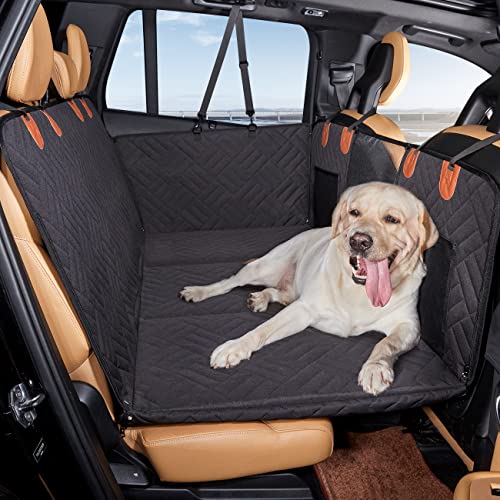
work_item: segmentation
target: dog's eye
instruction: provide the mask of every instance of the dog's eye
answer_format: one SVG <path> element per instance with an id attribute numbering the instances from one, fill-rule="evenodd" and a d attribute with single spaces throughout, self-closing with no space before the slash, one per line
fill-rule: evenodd
<path id="1" fill-rule="evenodd" d="M 355 209 L 354 209 L 349 212 L 349 213 L 351 216 L 358 217 L 360 214 L 359 210 Z"/>
<path id="2" fill-rule="evenodd" d="M 399 224 L 400 222 L 400 220 L 396 218 L 391 215 L 387 215 L 384 217 L 384 221 L 387 223 L 392 224 Z"/>

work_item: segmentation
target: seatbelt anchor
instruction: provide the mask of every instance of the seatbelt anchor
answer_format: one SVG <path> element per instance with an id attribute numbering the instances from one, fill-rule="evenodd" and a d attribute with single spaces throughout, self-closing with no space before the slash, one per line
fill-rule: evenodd
<path id="1" fill-rule="evenodd" d="M 248 126 L 249 133 L 250 132 L 256 132 L 257 130 L 257 126 L 255 122 L 255 119 L 253 115 L 251 115 L 250 118 L 250 122 Z"/>

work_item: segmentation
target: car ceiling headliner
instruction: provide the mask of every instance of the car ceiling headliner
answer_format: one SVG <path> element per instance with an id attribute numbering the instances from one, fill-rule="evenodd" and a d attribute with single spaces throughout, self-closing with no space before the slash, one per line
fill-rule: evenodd
<path id="1" fill-rule="evenodd" d="M 277 8 L 266 5 L 266 0 L 256 0 L 257 6 L 256 11 L 244 13 L 248 17 L 300 24 L 314 30 L 331 29 L 369 35 L 378 41 L 389 31 L 401 31 L 405 26 L 414 25 L 441 31 L 466 38 L 466 42 L 460 47 L 452 46 L 447 37 L 418 33 L 408 37 L 409 41 L 437 48 L 441 50 L 459 55 L 474 62 L 491 72 L 498 68 L 500 60 L 500 43 L 498 43 L 496 31 L 498 19 L 471 15 L 466 13 L 447 10 L 441 8 L 395 0 L 319 0 L 307 1 L 303 0 L 287 1 L 288 8 Z M 121 5 L 127 9 L 152 8 L 222 14 L 228 11 L 197 6 L 190 0 L 87 0 L 83 3 Z M 328 10 L 328 15 L 323 20 L 304 16 L 302 12 L 305 7 Z M 83 0 L 52 0 L 59 3 L 83 2 Z M 489 42 L 487 50 L 483 48 L 485 42 Z"/>

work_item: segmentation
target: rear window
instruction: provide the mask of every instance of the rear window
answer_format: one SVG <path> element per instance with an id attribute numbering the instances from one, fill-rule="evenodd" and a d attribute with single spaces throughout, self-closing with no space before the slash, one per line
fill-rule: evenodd
<path id="1" fill-rule="evenodd" d="M 156 15 L 158 64 L 158 107 L 160 115 L 180 117 L 192 117 L 196 116 L 206 88 L 227 21 L 227 17 L 181 12 L 158 10 Z M 257 122 L 266 123 L 300 122 L 302 118 L 309 53 L 309 43 L 307 33 L 301 26 L 251 19 L 244 19 L 250 77 Z M 113 63 L 106 90 L 106 101 L 108 108 L 135 111 L 146 111 L 142 11 L 136 11 L 128 19 Z M 247 122 L 239 66 L 236 36 L 234 32 L 208 111 L 208 119 L 224 121 Z"/>
<path id="2" fill-rule="evenodd" d="M 395 121 L 403 131 L 408 142 L 420 144 L 443 129 L 453 125 L 466 102 L 476 87 L 490 76 L 487 72 L 470 62 L 456 56 L 434 49 L 410 43 L 411 69 L 410 76 L 407 86 L 399 96 L 387 106 L 379 106 L 378 112 Z"/>

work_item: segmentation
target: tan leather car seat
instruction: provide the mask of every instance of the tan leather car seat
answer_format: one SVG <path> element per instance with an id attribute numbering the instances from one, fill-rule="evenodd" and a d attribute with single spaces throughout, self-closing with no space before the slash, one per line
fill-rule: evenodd
<path id="1" fill-rule="evenodd" d="M 333 447 L 333 432 L 329 419 L 294 420 L 185 424 L 128 428 L 124 430 L 124 438 L 128 445 L 148 457 L 160 478 L 165 481 L 189 482 L 219 480 L 309 465 L 322 461 L 331 454 Z M 113 416 L 113 402 L 105 376 L 92 350 L 85 333 L 10 172 L 6 163 L 2 158 L 0 177 L 0 200 L 23 263 L 52 335 L 72 380 L 86 382 L 98 389 L 106 402 L 109 411 Z M 69 54 L 53 53 L 48 22 L 41 6 L 28 32 L 11 71 L 6 90 L 8 99 L 20 103 L 35 103 L 45 95 L 51 76 L 62 98 L 71 99 L 75 93 L 85 89 L 90 72 L 90 61 L 87 44 L 82 30 L 72 24 L 67 29 Z M 27 75 L 38 75 L 27 80 L 19 70 L 20 66 L 26 68 Z"/>

